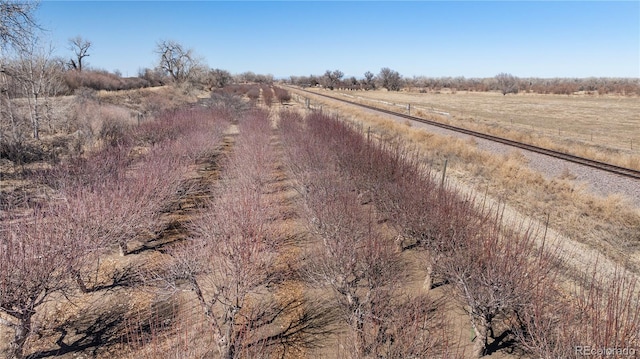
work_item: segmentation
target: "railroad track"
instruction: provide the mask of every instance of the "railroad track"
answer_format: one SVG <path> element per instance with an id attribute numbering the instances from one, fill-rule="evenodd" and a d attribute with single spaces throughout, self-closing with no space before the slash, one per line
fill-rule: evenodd
<path id="1" fill-rule="evenodd" d="M 640 171 L 619 166 L 573 155 L 565 153 L 500 137 L 434 121 L 421 118 L 398 112 L 358 103 L 335 97 L 305 90 L 301 91 L 372 110 L 385 113 L 415 121 L 461 133 L 514 147 L 541 154 L 589 167 L 626 177 L 640 180 Z"/>

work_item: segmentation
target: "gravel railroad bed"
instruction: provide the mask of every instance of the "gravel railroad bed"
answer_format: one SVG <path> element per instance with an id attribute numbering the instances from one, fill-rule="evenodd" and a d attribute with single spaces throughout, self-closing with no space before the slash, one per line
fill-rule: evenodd
<path id="1" fill-rule="evenodd" d="M 574 176 L 576 183 L 584 183 L 593 193 L 604 196 L 618 194 L 630 201 L 636 208 L 640 208 L 640 181 L 613 174 L 590 167 L 564 161 L 556 158 L 520 149 L 516 149 L 511 146 L 473 137 L 479 149 L 498 154 L 506 154 L 516 150 L 523 154 L 527 160 L 530 168 L 541 173 L 548 179 L 556 177 L 567 172 Z M 422 128 L 432 133 L 460 138 L 466 140 L 472 136 L 419 122 L 412 120 L 411 125 L 415 128 Z M 406 123 L 407 119 L 400 116 L 386 115 L 390 118 L 402 123 Z M 371 110 L 363 109 L 379 115 L 382 114 Z"/>

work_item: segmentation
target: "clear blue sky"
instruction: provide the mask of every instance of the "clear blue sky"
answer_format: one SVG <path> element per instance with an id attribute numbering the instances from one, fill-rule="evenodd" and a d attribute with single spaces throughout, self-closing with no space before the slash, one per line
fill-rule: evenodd
<path id="1" fill-rule="evenodd" d="M 349 76 L 362 77 L 367 70 L 377 74 L 382 67 L 390 67 L 406 77 L 422 75 L 432 77 L 450 76 L 491 77 L 503 71 L 521 77 L 640 77 L 640 1 L 572 1 L 566 2 L 544 1 L 525 2 L 515 1 L 454 1 L 368 2 L 285 1 L 233 2 L 207 1 L 185 2 L 161 1 L 41 1 L 36 17 L 56 49 L 56 55 L 69 57 L 68 39 L 79 34 L 93 43 L 87 61 L 91 67 L 112 71 L 119 69 L 124 75 L 135 76 L 140 68 L 154 67 L 158 57 L 154 53 L 155 44 L 162 39 L 175 40 L 193 49 L 210 67 L 225 69 L 235 74 L 247 71 L 277 76 L 322 74 L 328 69 L 339 69 Z"/>

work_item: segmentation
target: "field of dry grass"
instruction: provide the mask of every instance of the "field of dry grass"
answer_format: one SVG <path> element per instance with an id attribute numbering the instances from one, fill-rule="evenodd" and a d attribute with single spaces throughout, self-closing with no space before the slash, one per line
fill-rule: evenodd
<path id="1" fill-rule="evenodd" d="M 500 93 L 492 92 L 452 92 L 448 91 L 423 93 L 413 92 L 391 92 L 378 90 L 376 91 L 359 91 L 333 92 L 376 106 L 384 106 L 394 110 L 407 112 L 407 105 L 411 104 L 411 114 L 450 124 L 567 152 L 632 168 L 640 169 L 640 101 L 636 96 L 551 95 L 529 94 L 524 93 L 504 96 Z"/>

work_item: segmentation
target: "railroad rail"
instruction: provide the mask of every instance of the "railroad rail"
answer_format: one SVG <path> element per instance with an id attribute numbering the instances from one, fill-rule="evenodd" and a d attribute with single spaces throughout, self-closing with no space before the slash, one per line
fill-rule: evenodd
<path id="1" fill-rule="evenodd" d="M 562 152 L 524 143 L 484 133 L 442 123 L 435 121 L 413 116 L 399 112 L 384 109 L 373 106 L 362 104 L 339 98 L 306 90 L 300 90 L 304 92 L 335 100 L 376 111 L 385 113 L 415 121 L 438 127 L 499 143 L 552 157 L 615 174 L 626 177 L 640 180 L 640 171 L 607 163 L 577 156 Z"/>

